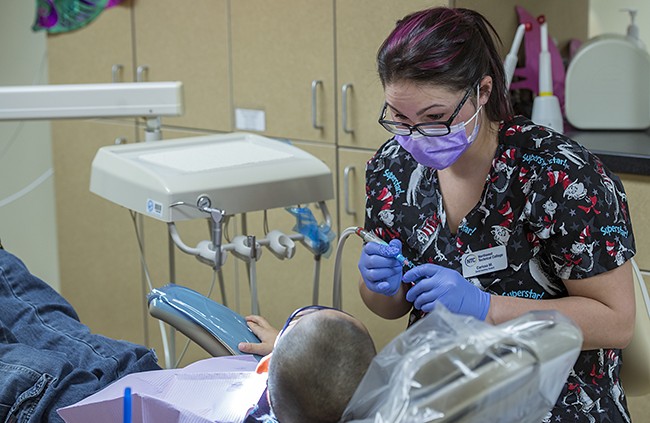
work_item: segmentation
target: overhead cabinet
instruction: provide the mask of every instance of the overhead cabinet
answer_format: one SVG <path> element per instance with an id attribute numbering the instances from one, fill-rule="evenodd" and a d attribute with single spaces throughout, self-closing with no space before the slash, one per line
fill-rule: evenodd
<path id="1" fill-rule="evenodd" d="M 302 140 L 335 143 L 335 79 L 333 62 L 334 54 L 334 1 L 283 0 L 282 2 L 262 0 L 231 1 L 232 61 L 232 77 L 233 99 L 236 129 L 257 131 L 268 136 Z"/>
<path id="2" fill-rule="evenodd" d="M 229 61 L 228 0 L 193 0 L 189 2 L 179 2 L 175 0 L 136 0 L 133 8 L 134 40 L 136 63 L 136 80 L 141 81 L 183 81 L 185 111 L 181 117 L 165 118 L 163 123 L 168 125 L 228 132 L 232 130 Z"/>

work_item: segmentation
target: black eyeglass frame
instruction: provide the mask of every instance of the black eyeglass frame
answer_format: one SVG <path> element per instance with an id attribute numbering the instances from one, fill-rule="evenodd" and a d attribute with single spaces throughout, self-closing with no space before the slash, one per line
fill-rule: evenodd
<path id="1" fill-rule="evenodd" d="M 309 310 L 319 311 L 320 310 L 333 310 L 340 311 L 344 313 L 349 315 L 349 313 L 336 308 L 327 306 L 319 305 L 309 305 L 297 309 L 289 316 L 281 330 L 279 332 L 277 336 L 278 340 L 282 336 L 292 321 L 302 312 Z"/>
<path id="2" fill-rule="evenodd" d="M 396 135 L 403 135 L 407 136 L 412 134 L 414 130 L 425 136 L 445 136 L 451 132 L 451 125 L 455 119 L 473 91 L 473 87 L 469 87 L 464 96 L 452 114 L 447 121 L 426 122 L 417 124 L 412 126 L 402 122 L 398 122 L 385 119 L 384 120 L 388 105 L 385 101 L 379 117 L 378 122 L 385 129 L 389 132 Z M 447 132 L 434 134 L 427 132 L 425 132 L 422 128 L 433 126 L 441 127 L 441 125 L 445 127 L 446 131 Z M 404 128 L 405 131 L 403 132 L 396 132 L 395 127 L 399 127 Z M 408 129 L 408 133 L 405 132 Z"/>

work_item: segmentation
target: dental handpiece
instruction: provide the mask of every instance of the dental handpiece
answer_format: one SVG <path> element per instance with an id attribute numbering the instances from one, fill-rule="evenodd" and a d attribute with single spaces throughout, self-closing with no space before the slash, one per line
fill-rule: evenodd
<path id="1" fill-rule="evenodd" d="M 373 242 L 378 243 L 384 245 L 388 245 L 388 243 L 371 232 L 367 231 L 360 227 L 356 227 L 355 233 L 365 241 L 368 242 Z M 414 264 L 412 263 L 405 257 L 400 253 L 399 253 L 394 257 L 404 265 L 408 266 L 409 268 L 413 268 Z"/>

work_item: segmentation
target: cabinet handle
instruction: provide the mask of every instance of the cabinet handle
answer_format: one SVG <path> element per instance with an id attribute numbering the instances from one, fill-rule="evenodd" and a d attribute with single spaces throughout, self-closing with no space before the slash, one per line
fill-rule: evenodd
<path id="1" fill-rule="evenodd" d="M 314 129 L 322 130 L 324 126 L 318 125 L 317 114 L 317 96 L 318 86 L 322 86 L 322 80 L 314 80 L 311 85 L 312 103 L 312 125 Z"/>
<path id="2" fill-rule="evenodd" d="M 348 91 L 353 88 L 352 84 L 347 83 L 342 86 L 342 124 L 344 132 L 350 134 L 354 132 L 354 130 L 348 127 Z"/>
<path id="3" fill-rule="evenodd" d="M 123 65 L 119 64 L 113 64 L 112 67 L 111 71 L 112 77 L 112 82 L 114 83 L 121 82 L 121 80 L 120 76 L 123 69 Z"/>
<path id="4" fill-rule="evenodd" d="M 350 209 L 349 181 L 350 177 L 350 172 L 355 172 L 355 166 L 350 165 L 344 168 L 344 205 L 346 214 L 351 215 L 356 215 L 356 211 Z"/>
<path id="5" fill-rule="evenodd" d="M 150 66 L 146 65 L 142 65 L 137 67 L 136 72 L 136 82 L 144 82 L 144 74 L 148 72 Z"/>

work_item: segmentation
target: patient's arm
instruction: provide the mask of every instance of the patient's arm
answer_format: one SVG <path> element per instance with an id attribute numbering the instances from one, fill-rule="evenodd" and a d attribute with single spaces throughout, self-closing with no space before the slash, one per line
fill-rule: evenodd
<path id="1" fill-rule="evenodd" d="M 261 343 L 249 343 L 243 342 L 238 345 L 239 351 L 246 353 L 255 354 L 263 356 L 270 354 L 272 351 L 279 331 L 272 326 L 270 324 L 265 318 L 256 315 L 246 316 L 247 324 L 256 336 L 260 339 Z"/>

